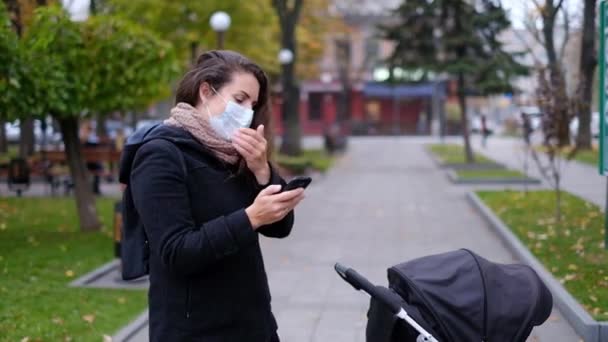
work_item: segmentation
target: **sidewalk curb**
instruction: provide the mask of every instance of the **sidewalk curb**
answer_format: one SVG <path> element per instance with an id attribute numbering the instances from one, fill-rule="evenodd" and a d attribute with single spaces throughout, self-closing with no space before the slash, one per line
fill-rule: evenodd
<path id="1" fill-rule="evenodd" d="M 120 261 L 119 259 L 115 259 L 111 261 L 98 268 L 93 271 L 86 274 L 80 277 L 69 283 L 69 286 L 76 287 L 91 287 L 89 284 L 93 282 L 102 277 L 116 268 L 119 267 Z"/>
<path id="2" fill-rule="evenodd" d="M 587 342 L 597 342 L 608 341 L 608 322 L 598 322 L 594 320 L 576 300 L 544 267 L 502 221 L 493 212 L 490 208 L 486 206 L 474 192 L 469 192 L 466 197 L 470 203 L 499 236 L 511 252 L 519 259 L 533 268 L 547 286 L 553 295 L 554 302 L 568 322 L 569 322 L 577 333 Z"/>
<path id="3" fill-rule="evenodd" d="M 541 181 L 537 179 L 528 177 L 522 178 L 508 178 L 504 177 L 500 178 L 471 178 L 463 179 L 459 177 L 454 170 L 447 170 L 446 173 L 448 178 L 452 183 L 456 184 L 479 185 L 526 185 L 524 184 L 533 185 L 540 185 Z"/>
<path id="4" fill-rule="evenodd" d="M 147 309 L 134 320 L 126 326 L 120 329 L 112 338 L 112 342 L 127 342 L 143 329 L 147 327 L 149 318 L 148 317 L 148 311 Z"/>

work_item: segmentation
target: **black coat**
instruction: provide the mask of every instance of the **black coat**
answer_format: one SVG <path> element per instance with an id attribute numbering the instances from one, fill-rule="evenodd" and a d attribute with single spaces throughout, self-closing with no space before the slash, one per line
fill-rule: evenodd
<path id="1" fill-rule="evenodd" d="M 223 163 L 184 130 L 161 125 L 146 136 L 145 141 L 130 141 L 125 148 L 120 173 L 130 175 L 124 197 L 127 206 L 136 210 L 148 236 L 150 252 L 149 326 L 150 341 L 187 341 L 220 342 L 235 341 L 268 342 L 278 327 L 271 311 L 271 299 L 257 232 L 270 237 L 283 238 L 290 233 L 294 220 L 293 211 L 277 223 L 253 230 L 244 209 L 250 205 L 264 186 L 259 186 L 250 172 L 238 174 L 234 168 Z M 285 184 L 273 169 L 270 184 Z"/>

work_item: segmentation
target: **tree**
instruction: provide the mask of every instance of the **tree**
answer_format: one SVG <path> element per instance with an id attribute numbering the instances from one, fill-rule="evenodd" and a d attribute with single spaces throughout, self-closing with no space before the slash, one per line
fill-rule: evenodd
<path id="1" fill-rule="evenodd" d="M 273 0 L 273 4 L 280 22 L 281 32 L 281 47 L 289 50 L 294 54 L 291 62 L 282 65 L 282 94 L 283 104 L 282 109 L 284 129 L 281 152 L 291 156 L 301 154 L 301 132 L 299 122 L 299 88 L 295 81 L 294 72 L 294 66 L 297 60 L 297 44 L 295 31 L 303 4 L 302 0 L 289 1 L 287 0 Z"/>
<path id="2" fill-rule="evenodd" d="M 152 97 L 153 93 L 168 84 L 170 53 L 168 46 L 140 28 L 108 17 L 90 19 L 83 23 L 72 22 L 64 10 L 54 5 L 36 10 L 35 18 L 25 37 L 25 48 L 33 56 L 27 61 L 31 68 L 30 77 L 36 81 L 28 94 L 44 106 L 40 112 L 48 113 L 59 123 L 71 176 L 74 183 L 75 197 L 82 230 L 96 230 L 101 226 L 96 213 L 94 198 L 81 152 L 78 133 L 80 119 L 89 116 L 94 112 L 140 106 Z"/>
<path id="3" fill-rule="evenodd" d="M 584 6 L 583 27 L 581 47 L 581 54 L 579 67 L 580 73 L 579 85 L 580 97 L 579 104 L 577 112 L 579 121 L 576 144 L 577 149 L 590 149 L 592 140 L 591 133 L 591 106 L 593 95 L 593 78 L 597 62 L 595 43 L 596 27 L 596 0 L 584 0 Z"/>
<path id="4" fill-rule="evenodd" d="M 475 162 L 470 144 L 467 113 L 466 97 L 470 94 L 486 95 L 513 91 L 510 82 L 514 76 L 525 74 L 527 69 L 515 60 L 517 53 L 506 52 L 498 36 L 511 25 L 500 1 L 484 0 L 478 1 L 474 4 L 465 0 L 445 0 L 431 1 L 418 0 L 405 2 L 393 12 L 400 19 L 397 25 L 381 25 L 380 28 L 385 38 L 395 41 L 396 47 L 388 62 L 391 66 L 398 66 L 408 70 L 421 70 L 424 75 L 428 76 L 430 72 L 450 75 L 457 82 L 459 107 L 461 112 L 462 130 L 467 163 Z"/>

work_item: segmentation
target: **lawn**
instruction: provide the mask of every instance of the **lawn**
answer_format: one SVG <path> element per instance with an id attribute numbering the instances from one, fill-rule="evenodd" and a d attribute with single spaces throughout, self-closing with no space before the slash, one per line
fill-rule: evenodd
<path id="1" fill-rule="evenodd" d="M 276 161 L 280 166 L 296 174 L 303 173 L 309 168 L 322 172 L 326 172 L 332 165 L 335 158 L 328 154 L 322 149 L 312 149 L 310 150 L 304 150 L 300 156 L 290 156 L 279 154 L 277 154 Z"/>
<path id="2" fill-rule="evenodd" d="M 68 282 L 113 259 L 112 220 L 114 200 L 100 199 L 97 204 L 104 227 L 102 232 L 86 233 L 78 232 L 74 201 L 70 198 L 1 198 L 0 203 L 0 298 L 0 341 L 101 341 L 104 335 L 110 336 L 144 310 L 147 304 L 145 291 L 75 288 L 68 287 Z"/>
<path id="3" fill-rule="evenodd" d="M 433 144 L 428 146 L 432 153 L 434 153 L 442 162 L 450 164 L 462 164 L 466 163 L 464 148 L 463 146 L 454 144 Z M 477 153 L 474 153 L 476 163 L 496 163 L 488 158 Z"/>
<path id="4" fill-rule="evenodd" d="M 573 160 L 590 165 L 590 166 L 597 167 L 599 163 L 599 152 L 596 145 L 592 150 L 583 150 L 577 151 L 577 153 L 573 156 Z M 572 152 L 573 147 L 565 147 L 561 152 L 564 157 L 568 156 Z M 542 146 L 537 146 L 535 149 L 540 152 L 545 152 L 546 148 Z"/>
<path id="5" fill-rule="evenodd" d="M 505 169 L 488 169 L 486 170 L 457 170 L 455 171 L 457 175 L 460 179 L 486 179 L 519 178 L 526 178 L 524 174 L 518 171 Z"/>
<path id="6" fill-rule="evenodd" d="M 527 193 L 512 191 L 491 192 L 481 191 L 476 194 L 485 202 L 546 267 L 586 309 L 598 321 L 608 321 L 608 253 L 604 248 L 603 212 L 596 206 L 568 193 L 563 193 L 563 219 L 558 223 L 555 219 L 555 195 L 553 191 L 536 191 Z"/>

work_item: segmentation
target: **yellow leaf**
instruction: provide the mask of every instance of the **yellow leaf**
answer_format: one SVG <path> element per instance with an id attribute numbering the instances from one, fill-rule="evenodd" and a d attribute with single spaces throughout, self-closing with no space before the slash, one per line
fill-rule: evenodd
<path id="1" fill-rule="evenodd" d="M 95 319 L 95 315 L 91 314 L 87 314 L 89 315 L 85 315 L 81 318 L 85 321 L 91 324 L 92 324 Z"/>
<path id="2" fill-rule="evenodd" d="M 52 320 L 53 323 L 58 325 L 62 325 L 64 322 L 61 318 L 57 317 L 54 317 Z"/>
<path id="3" fill-rule="evenodd" d="M 569 264 L 571 265 L 568 265 L 568 269 L 574 271 L 575 271 L 579 268 L 575 265 L 573 264 Z"/>
<path id="4" fill-rule="evenodd" d="M 596 299 L 598 298 L 592 295 L 589 296 L 589 297 L 593 302 L 597 302 L 598 299 Z"/>
<path id="5" fill-rule="evenodd" d="M 25 337 L 20 341 L 23 342 L 29 342 L 30 337 L 29 339 L 29 337 Z"/>
<path id="6" fill-rule="evenodd" d="M 74 272 L 71 270 L 67 270 L 65 273 L 66 277 L 72 277 L 74 276 Z"/>
<path id="7" fill-rule="evenodd" d="M 108 335 L 105 335 L 104 333 L 103 338 L 103 342 L 112 342 L 112 337 Z"/>
<path id="8" fill-rule="evenodd" d="M 0 224 L 0 230 L 6 230 L 7 227 L 5 223 L 1 223 L 3 224 Z"/>
<path id="9" fill-rule="evenodd" d="M 118 303 L 122 304 L 126 303 L 126 298 L 122 297 L 120 297 L 117 299 Z"/>

